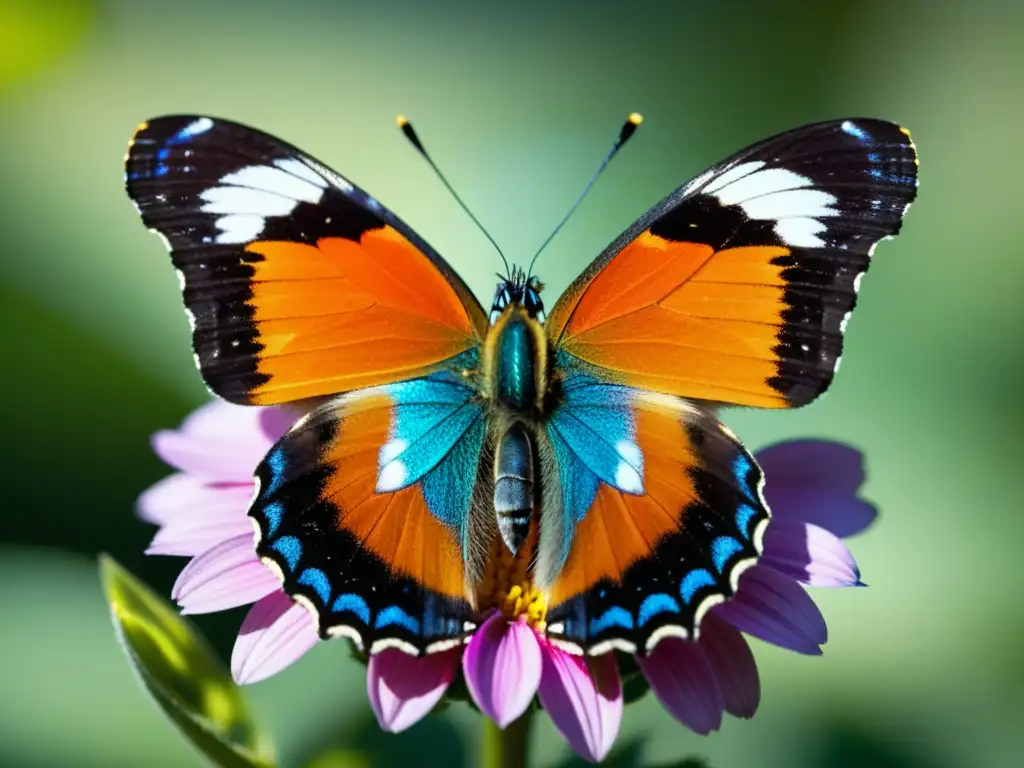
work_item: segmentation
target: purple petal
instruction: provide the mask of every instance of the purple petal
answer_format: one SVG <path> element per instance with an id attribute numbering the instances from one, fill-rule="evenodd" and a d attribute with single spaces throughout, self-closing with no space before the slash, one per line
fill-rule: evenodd
<path id="1" fill-rule="evenodd" d="M 542 647 L 543 668 L 538 693 L 541 703 L 547 711 L 555 725 L 576 752 L 589 762 L 600 762 L 611 749 L 619 730 L 623 709 L 622 688 L 614 656 L 610 653 L 588 659 L 570 654 L 546 642 Z"/>
<path id="2" fill-rule="evenodd" d="M 707 660 L 715 675 L 721 691 L 725 710 L 734 716 L 748 718 L 753 716 L 759 704 L 760 692 L 759 674 L 752 652 L 742 634 L 731 625 L 713 613 L 709 613 L 702 621 L 699 645 L 704 651 Z"/>
<path id="3" fill-rule="evenodd" d="M 462 648 L 455 648 L 422 657 L 416 657 L 394 648 L 389 648 L 371 656 L 367 672 L 367 684 L 370 703 L 382 730 L 394 733 L 404 731 L 428 714 L 440 700 L 456 674 L 462 653 Z"/>
<path id="4" fill-rule="evenodd" d="M 508 622 L 500 613 L 495 613 L 478 628 L 469 643 L 463 658 L 463 670 L 469 692 L 482 712 L 503 728 L 522 715 L 531 702 L 540 685 L 542 668 L 541 649 L 534 631 L 523 621 Z"/>
<path id="5" fill-rule="evenodd" d="M 260 409 L 259 418 L 260 427 L 263 433 L 271 443 L 276 443 L 291 427 L 297 420 L 298 414 L 283 406 L 277 407 L 266 407 Z"/>
<path id="6" fill-rule="evenodd" d="M 314 618 L 307 609 L 293 602 L 283 591 L 277 590 L 257 601 L 250 610 L 242 624 L 232 652 L 231 667 L 233 678 L 239 684 L 249 684 L 261 681 L 277 673 L 297 660 L 315 645 L 319 638 Z"/>
<path id="7" fill-rule="evenodd" d="M 787 519 L 813 523 L 841 537 L 850 536 L 867 528 L 877 516 L 877 510 L 869 503 L 857 497 L 857 493 L 865 478 L 862 453 L 852 448 L 835 442 L 807 440 L 778 444 L 758 452 L 756 456 L 766 476 L 765 497 L 776 519 Z"/>
<path id="8" fill-rule="evenodd" d="M 765 537 L 764 556 L 760 562 L 805 584 L 813 586 L 841 587 L 860 585 L 859 571 L 852 555 L 840 539 L 828 531 L 813 524 L 784 519 L 773 519 L 769 524 Z"/>
<path id="9" fill-rule="evenodd" d="M 724 706 L 723 698 L 715 672 L 708 661 L 704 651 L 697 643 L 670 636 L 660 641 L 648 656 L 636 658 L 654 693 L 665 708 L 681 722 L 699 734 L 707 734 L 720 728 Z"/>
<path id="10" fill-rule="evenodd" d="M 770 490 L 766 484 L 765 496 L 775 519 L 784 519 L 815 524 L 837 536 L 844 538 L 860 533 L 871 525 L 878 515 L 876 508 L 870 503 L 853 495 L 822 489 L 798 489 L 786 487 Z"/>
<path id="11" fill-rule="evenodd" d="M 163 430 L 153 435 L 153 448 L 163 461 L 180 470 L 210 482 L 228 482 L 251 483 L 256 466 L 274 442 L 266 435 L 261 424 L 261 409 L 216 401 L 202 407 L 189 416 L 178 430 Z"/>
<path id="12" fill-rule="evenodd" d="M 821 651 L 819 646 L 827 641 L 827 631 L 824 619 L 813 601 L 806 592 L 795 580 L 772 569 L 758 565 L 747 571 L 741 578 L 739 589 L 732 599 L 713 608 L 713 612 L 743 632 L 784 648 L 809 655 L 819 655 Z"/>
<path id="13" fill-rule="evenodd" d="M 275 575 L 259 561 L 255 553 L 252 534 L 248 534 L 227 540 L 191 560 L 179 575 L 172 592 L 172 596 L 182 608 L 182 613 L 205 613 L 223 610 L 254 602 L 280 588 L 280 583 Z"/>
<path id="14" fill-rule="evenodd" d="M 852 493 L 856 492 L 864 482 L 863 454 L 855 448 L 836 442 L 824 440 L 797 440 L 772 445 L 757 452 L 755 457 L 770 482 L 791 487 L 810 487 L 825 488 Z"/>

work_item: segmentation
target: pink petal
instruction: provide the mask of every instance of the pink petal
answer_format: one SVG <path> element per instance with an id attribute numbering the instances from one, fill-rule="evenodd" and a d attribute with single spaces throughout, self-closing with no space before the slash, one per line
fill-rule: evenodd
<path id="1" fill-rule="evenodd" d="M 813 524 L 784 519 L 772 519 L 765 535 L 764 557 L 760 562 L 805 584 L 815 586 L 840 587 L 860 585 L 859 571 L 852 555 L 840 539 L 828 531 Z"/>
<path id="2" fill-rule="evenodd" d="M 370 703 L 382 730 L 394 733 L 402 732 L 416 723 L 431 711 L 441 699 L 457 672 L 462 652 L 462 648 L 455 648 L 422 657 L 416 657 L 394 648 L 389 648 L 371 656 L 367 671 L 367 684 Z"/>
<path id="3" fill-rule="evenodd" d="M 308 610 L 293 602 L 283 591 L 277 590 L 258 600 L 250 610 L 242 624 L 232 652 L 231 667 L 233 678 L 239 684 L 249 684 L 261 681 L 277 673 L 297 660 L 315 645 L 319 639 L 316 624 L 313 617 Z"/>
<path id="4" fill-rule="evenodd" d="M 756 457 L 765 474 L 765 497 L 776 519 L 787 519 L 813 523 L 841 537 L 850 536 L 867 528 L 877 516 L 877 510 L 869 503 L 856 497 L 865 479 L 862 454 L 854 448 L 830 441 L 807 440 L 777 444 L 758 452 Z"/>
<path id="5" fill-rule="evenodd" d="M 707 734 L 720 728 L 724 706 L 723 698 L 716 675 L 703 650 L 697 643 L 670 636 L 660 641 L 648 656 L 636 658 L 653 691 L 667 711 L 698 734 Z"/>
<path id="6" fill-rule="evenodd" d="M 495 613 L 476 630 L 466 649 L 463 659 L 464 676 L 470 693 L 482 712 L 503 728 L 521 716 L 530 704 L 540 685 L 542 668 L 541 649 L 534 631 L 523 621 L 508 622 L 500 613 Z"/>
<path id="7" fill-rule="evenodd" d="M 141 494 L 137 503 L 138 514 L 143 520 L 159 525 L 167 525 L 188 516 L 199 517 L 224 514 L 244 520 L 254 489 L 254 483 L 224 486 L 211 486 L 192 476 L 182 473 L 175 473 L 156 483 Z"/>
<path id="8" fill-rule="evenodd" d="M 737 717 L 751 718 L 759 705 L 760 689 L 758 670 L 752 653 L 742 634 L 731 625 L 712 612 L 705 616 L 701 623 L 699 646 L 703 649 L 706 658 L 717 679 L 726 711 Z"/>
<path id="9" fill-rule="evenodd" d="M 280 588 L 280 584 L 276 576 L 260 562 L 255 553 L 252 533 L 227 540 L 191 560 L 179 575 L 172 591 L 172 596 L 182 608 L 182 613 L 205 613 L 223 610 L 254 602 Z"/>
<path id="10" fill-rule="evenodd" d="M 758 565 L 743 574 L 736 595 L 730 600 L 713 608 L 713 612 L 743 632 L 784 648 L 809 655 L 821 655 L 820 646 L 827 641 L 827 630 L 823 617 L 814 602 L 796 581 L 772 569 Z"/>
<path id="11" fill-rule="evenodd" d="M 164 526 L 154 537 L 145 554 L 153 555 L 195 556 L 208 550 L 225 540 L 245 535 L 252 537 L 252 526 L 248 518 L 222 520 L 215 518 L 199 524 L 180 524 Z"/>
<path id="12" fill-rule="evenodd" d="M 197 410 L 186 419 L 179 430 L 163 430 L 153 436 L 153 449 L 165 462 L 196 477 L 212 482 L 228 482 L 251 483 L 256 466 L 274 442 L 264 432 L 259 408 L 232 405 L 221 401 L 215 401 Z"/>
<path id="13" fill-rule="evenodd" d="M 582 757 L 591 762 L 600 762 L 611 749 L 619 730 L 623 709 L 622 688 L 614 655 L 610 653 L 588 659 L 570 654 L 548 643 L 543 643 L 542 648 L 543 667 L 538 693 L 541 703 L 547 711 L 555 725 L 573 749 Z"/>

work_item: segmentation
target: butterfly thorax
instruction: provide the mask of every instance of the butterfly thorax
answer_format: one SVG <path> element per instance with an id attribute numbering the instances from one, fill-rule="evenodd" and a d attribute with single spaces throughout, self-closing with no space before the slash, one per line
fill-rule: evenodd
<path id="1" fill-rule="evenodd" d="M 483 347 L 482 389 L 494 415 L 494 508 L 501 537 L 510 553 L 515 554 L 521 550 L 530 532 L 530 524 L 535 506 L 537 451 L 534 427 L 543 415 L 548 386 L 548 341 L 543 325 L 543 307 L 538 294 L 540 285 L 519 275 L 498 285 L 490 314 L 491 323 Z"/>

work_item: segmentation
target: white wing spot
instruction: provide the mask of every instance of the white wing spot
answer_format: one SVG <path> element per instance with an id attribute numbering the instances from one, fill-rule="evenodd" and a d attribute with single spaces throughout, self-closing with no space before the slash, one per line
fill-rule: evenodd
<path id="1" fill-rule="evenodd" d="M 221 184 L 240 186 L 264 191 L 299 201 L 318 203 L 322 197 L 326 183 L 317 177 L 319 184 L 313 183 L 276 167 L 256 165 L 246 167 L 223 176 L 220 180 Z M 292 161 L 304 168 L 302 164 Z"/>
<path id="2" fill-rule="evenodd" d="M 282 158 L 274 161 L 274 165 L 278 168 L 292 175 L 300 178 L 323 189 L 327 188 L 328 182 L 312 168 L 304 162 L 294 158 Z"/>
<path id="3" fill-rule="evenodd" d="M 238 186 L 213 187 L 204 191 L 199 195 L 204 202 L 200 210 L 209 213 L 232 214 L 258 214 L 262 216 L 282 216 L 291 213 L 297 205 L 297 201 L 266 191 Z"/>
<path id="4" fill-rule="evenodd" d="M 782 219 L 777 222 L 774 229 L 779 238 L 789 246 L 798 247 L 822 247 L 826 242 L 818 235 L 827 229 L 826 225 L 817 219 L 804 217 Z"/>
<path id="5" fill-rule="evenodd" d="M 218 218 L 215 223 L 216 227 L 222 232 L 214 240 L 220 244 L 232 244 L 249 242 L 259 236 L 265 225 L 265 217 L 258 215 L 229 215 Z"/>
<path id="6" fill-rule="evenodd" d="M 762 168 L 766 164 L 762 161 L 753 161 L 738 165 L 727 171 L 712 181 L 701 191 L 705 194 L 714 194 L 719 190 L 748 175 Z"/>
<path id="7" fill-rule="evenodd" d="M 715 193 L 720 202 L 724 205 L 732 205 L 739 204 L 759 196 L 811 186 L 813 182 L 808 178 L 782 168 L 771 168 L 746 175 L 721 188 Z"/>
<path id="8" fill-rule="evenodd" d="M 389 493 L 403 488 L 408 475 L 407 469 L 404 463 L 400 460 L 394 459 L 380 469 L 377 482 L 376 489 L 376 493 Z"/>

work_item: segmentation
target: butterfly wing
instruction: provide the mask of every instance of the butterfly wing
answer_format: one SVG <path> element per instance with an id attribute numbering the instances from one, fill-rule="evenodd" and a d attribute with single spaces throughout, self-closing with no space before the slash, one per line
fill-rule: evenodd
<path id="1" fill-rule="evenodd" d="M 487 325 L 482 308 L 453 270 L 402 221 L 355 185 L 297 149 L 266 134 L 229 121 L 195 116 L 170 116 L 144 123 L 133 137 L 126 161 L 127 190 L 147 226 L 164 237 L 181 279 L 185 303 L 191 318 L 197 363 L 208 386 L 220 396 L 237 403 L 273 404 L 329 395 L 428 374 L 445 367 L 458 368 L 457 357 L 478 345 Z"/>
<path id="2" fill-rule="evenodd" d="M 843 333 L 860 283 L 877 241 L 896 234 L 917 188 L 917 156 L 907 130 L 891 123 L 866 118 L 814 124 L 772 137 L 741 152 L 697 177 L 663 200 L 620 237 L 569 287 L 548 315 L 549 336 L 564 354 L 563 363 L 616 382 L 695 399 L 773 408 L 796 407 L 812 401 L 828 388 L 841 355 Z"/>
<path id="3" fill-rule="evenodd" d="M 560 498 L 549 507 L 559 511 L 542 522 L 542 541 L 553 542 L 541 549 L 537 574 L 552 581 L 549 590 L 548 635 L 573 650 L 599 654 L 613 648 L 646 654 L 664 636 L 696 637 L 702 617 L 710 607 L 735 593 L 741 573 L 757 561 L 769 512 L 761 494 L 762 474 L 753 457 L 709 411 L 677 397 L 647 392 L 575 374 L 566 382 L 563 401 L 546 426 L 558 472 Z"/>
<path id="4" fill-rule="evenodd" d="M 465 562 L 469 559 L 469 520 L 485 433 L 484 411 L 473 391 L 446 373 L 429 377 L 350 393 L 323 404 L 295 426 L 272 449 L 257 470 L 258 491 L 249 513 L 258 526 L 257 553 L 280 574 L 285 591 L 311 608 L 318 617 L 321 636 L 347 635 L 361 649 L 371 652 L 394 646 L 411 653 L 433 652 L 457 644 L 472 627 L 465 624 L 471 615 L 466 596 Z"/>

